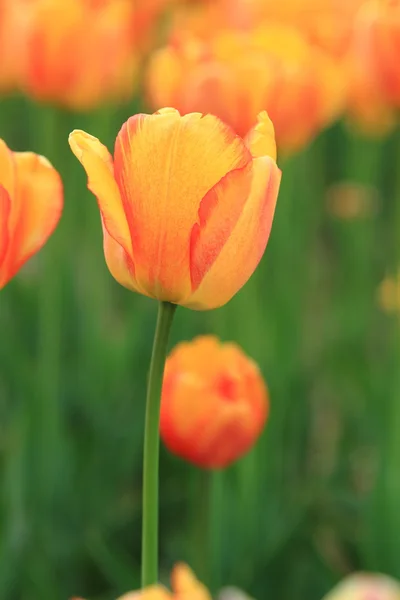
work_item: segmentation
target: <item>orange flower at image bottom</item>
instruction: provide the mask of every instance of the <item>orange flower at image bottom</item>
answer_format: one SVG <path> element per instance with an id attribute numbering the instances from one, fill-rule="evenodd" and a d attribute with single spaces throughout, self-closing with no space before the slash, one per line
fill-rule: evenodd
<path id="1" fill-rule="evenodd" d="M 189 342 L 179 343 L 167 359 L 162 394 L 160 431 L 162 439 L 169 450 L 184 459 L 204 468 L 223 468 L 242 456 L 254 445 L 264 426 L 268 412 L 268 392 L 258 367 L 239 347 L 232 343 L 222 343 L 213 336 L 203 336 Z"/>
<path id="2" fill-rule="evenodd" d="M 61 179 L 58 173 L 45 158 L 30 152 L 12 152 L 2 140 L 0 140 L 0 289 L 4 287 L 28 259 L 44 245 L 56 226 L 61 215 L 63 203 L 63 191 Z"/>
<path id="3" fill-rule="evenodd" d="M 116 139 L 114 159 L 99 140 L 82 131 L 74 131 L 70 136 L 70 147 L 88 173 L 88 187 L 97 197 L 103 224 L 105 257 L 110 272 L 119 283 L 132 290 L 157 299 L 201 310 L 222 306 L 244 285 L 255 269 L 264 252 L 270 233 L 280 182 L 281 173 L 275 161 L 276 149 L 273 125 L 265 112 L 261 113 L 255 126 L 243 140 L 232 129 L 215 116 L 192 113 L 182 116 L 174 108 L 164 108 L 151 115 L 140 114 L 132 117 L 123 125 Z"/>
<path id="4" fill-rule="evenodd" d="M 182 563 L 178 563 L 174 568 L 171 575 L 172 593 L 160 585 L 152 586 L 141 591 L 136 591 L 130 592 L 118 598 L 118 600 L 207 600 L 211 600 L 211 596 L 203 584 L 198 581 L 188 566 Z M 83 600 L 78 598 L 73 599 L 74 600 Z"/>

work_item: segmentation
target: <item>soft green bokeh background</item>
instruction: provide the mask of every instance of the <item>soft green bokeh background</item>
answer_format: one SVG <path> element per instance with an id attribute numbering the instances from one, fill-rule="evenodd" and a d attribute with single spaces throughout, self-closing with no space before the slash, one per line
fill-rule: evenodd
<path id="1" fill-rule="evenodd" d="M 338 124 L 300 154 L 282 161 L 283 181 L 270 243 L 258 271 L 227 307 L 207 313 L 178 310 L 171 343 L 210 331 L 227 340 L 235 340 L 259 363 L 272 393 L 269 423 L 255 450 L 233 467 L 220 473 L 204 473 L 161 451 L 161 568 L 164 582 L 175 561 L 187 560 L 213 591 L 226 584 L 239 585 L 258 598 L 319 600 L 340 577 L 355 569 L 380 570 L 400 578 L 400 417 L 399 328 L 396 316 L 383 314 L 377 302 L 377 288 L 384 276 L 395 273 L 400 253 L 399 138 L 375 143 L 355 136 Z M 57 232 L 36 258 L 0 293 L 0 598 L 6 600 L 61 600 L 77 594 L 96 600 L 108 600 L 139 585 L 141 509 L 141 469 L 145 386 L 157 304 L 121 288 L 109 275 L 103 258 L 101 229 L 95 200 L 86 189 L 85 173 L 68 149 L 67 135 L 74 128 L 84 128 L 111 146 L 122 121 L 140 108 L 138 102 L 118 110 L 109 108 L 84 117 L 30 104 L 23 98 L 2 99 L 0 109 L 1 135 L 13 150 L 33 150 L 45 154 L 64 177 L 65 211 Z M 350 220 L 337 218 L 328 210 L 327 189 L 344 180 L 378 188 L 373 211 Z"/>

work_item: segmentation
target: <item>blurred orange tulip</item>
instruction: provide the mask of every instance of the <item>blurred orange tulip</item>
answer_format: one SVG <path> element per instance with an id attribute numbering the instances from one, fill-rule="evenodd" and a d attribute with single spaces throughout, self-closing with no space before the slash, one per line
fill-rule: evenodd
<path id="1" fill-rule="evenodd" d="M 373 73 L 370 65 L 365 59 L 366 57 L 362 54 L 358 54 L 357 50 L 353 50 L 348 57 L 348 87 L 347 112 L 351 123 L 363 134 L 374 137 L 381 137 L 389 134 L 395 128 L 397 121 L 397 117 L 395 109 L 389 102 L 380 88 Z"/>
<path id="2" fill-rule="evenodd" d="M 273 0 L 203 0 L 203 2 L 191 2 L 191 10 L 186 9 L 177 12 L 174 27 L 176 31 L 190 31 L 205 40 L 215 35 L 216 30 L 223 30 L 232 29 L 246 31 L 250 31 L 262 21 L 294 26 L 314 45 L 339 58 L 346 52 L 348 43 L 350 42 L 354 19 L 357 11 L 366 0 L 281 0 L 277 2 Z"/>
<path id="3" fill-rule="evenodd" d="M 28 152 L 12 152 L 2 140 L 0 141 L 0 289 L 4 287 L 28 259 L 42 247 L 55 228 L 61 215 L 63 200 L 62 182 L 58 173 L 44 157 Z"/>
<path id="4" fill-rule="evenodd" d="M 25 7 L 24 18 L 27 22 L 26 29 L 19 41 L 21 57 L 20 84 L 25 91 L 37 100 L 58 103 L 74 110 L 87 110 L 108 99 L 125 100 L 132 95 L 137 60 L 132 33 L 132 5 L 130 0 L 116 0 L 98 3 L 80 0 L 31 0 Z"/>
<path id="5" fill-rule="evenodd" d="M 159 585 L 149 587 L 141 591 L 136 591 L 130 592 L 118 598 L 118 600 L 207 600 L 211 600 L 211 596 L 203 584 L 198 581 L 188 566 L 182 563 L 178 563 L 173 569 L 171 578 L 172 588 L 172 593 L 165 588 Z M 83 600 L 78 597 L 71 600 Z"/>
<path id="6" fill-rule="evenodd" d="M 149 66 L 148 79 L 149 98 L 154 105 L 167 104 L 176 106 L 183 114 L 195 110 L 215 114 L 232 126 L 239 135 L 245 135 L 260 110 L 266 109 L 274 124 L 279 149 L 288 152 L 297 151 L 342 111 L 345 97 L 345 85 L 342 79 L 342 71 L 328 54 L 310 45 L 298 30 L 290 26 L 278 24 L 264 24 L 248 33 L 233 31 L 221 32 L 206 42 L 197 37 L 188 37 L 185 32 L 179 40 L 175 37 L 172 44 L 156 52 Z"/>
<path id="7" fill-rule="evenodd" d="M 24 35 L 25 17 L 26 0 L 0 0 L 0 54 L 1 58 L 0 67 L 0 91 L 1 93 L 14 91 L 17 87 L 18 81 L 21 39 Z"/>
<path id="8" fill-rule="evenodd" d="M 81 131 L 74 131 L 70 136 L 70 147 L 87 172 L 89 189 L 97 196 L 103 224 L 105 258 L 111 273 L 119 283 L 130 289 L 154 298 L 201 310 L 215 308 L 224 304 L 241 288 L 253 272 L 262 256 L 270 233 L 281 176 L 275 161 L 276 151 L 273 126 L 266 113 L 261 113 L 257 124 L 245 140 L 236 136 L 232 130 L 216 117 L 194 113 L 182 116 L 174 108 L 164 108 L 151 115 L 140 114 L 130 118 L 123 126 L 116 139 L 114 160 L 99 140 Z"/>
<path id="9" fill-rule="evenodd" d="M 189 342 L 179 344 L 167 359 L 162 394 L 160 430 L 162 439 L 170 451 L 187 460 L 201 467 L 214 469 L 226 467 L 246 453 L 254 444 L 262 431 L 268 412 L 268 393 L 262 377 L 256 364 L 243 353 L 241 349 L 232 343 L 221 344 L 214 336 L 203 336 Z"/>
<path id="10" fill-rule="evenodd" d="M 370 0 L 360 9 L 355 28 L 355 35 L 367 69 L 375 79 L 374 84 L 382 93 L 386 99 L 398 108 L 400 104 L 400 0 Z"/>

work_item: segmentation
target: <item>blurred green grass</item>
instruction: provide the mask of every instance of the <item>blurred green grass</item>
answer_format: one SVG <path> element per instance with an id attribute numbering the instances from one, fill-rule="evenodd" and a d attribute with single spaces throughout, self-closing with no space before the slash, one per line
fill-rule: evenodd
<path id="1" fill-rule="evenodd" d="M 400 436 L 399 318 L 383 314 L 377 303 L 377 286 L 386 275 L 396 273 L 399 255 L 399 136 L 377 142 L 359 138 L 340 124 L 325 132 L 300 154 L 281 161 L 283 181 L 270 243 L 258 271 L 227 307 L 206 314 L 179 309 L 170 345 L 208 331 L 237 342 L 259 363 L 271 391 L 271 415 L 262 439 L 248 456 L 225 472 L 204 473 L 161 451 L 161 568 L 165 582 L 173 562 L 185 559 L 214 591 L 224 584 L 237 584 L 257 598 L 318 600 L 343 575 L 355 569 L 380 570 L 400 578 Z M 60 172 L 65 184 L 65 211 L 58 230 L 48 244 L 0 294 L 0 478 L 0 597 L 9 600 L 61 600 L 77 594 L 96 600 L 107 600 L 139 585 L 142 449 L 145 383 L 156 313 L 156 303 L 122 289 L 109 275 L 103 258 L 101 229 L 95 200 L 86 189 L 85 175 L 66 145 L 69 131 L 82 127 L 111 147 L 122 121 L 141 108 L 137 102 L 121 109 L 106 109 L 84 116 L 64 113 L 17 98 L 2 99 L 0 110 L 1 135 L 13 150 L 31 150 L 45 154 Z M 339 219 L 328 210 L 327 190 L 343 180 L 377 188 L 379 199 L 377 211 L 354 219 Z"/>

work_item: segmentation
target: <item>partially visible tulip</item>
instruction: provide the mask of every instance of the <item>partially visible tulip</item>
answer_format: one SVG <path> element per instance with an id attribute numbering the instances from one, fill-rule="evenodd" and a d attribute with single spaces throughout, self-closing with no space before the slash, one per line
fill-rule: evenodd
<path id="1" fill-rule="evenodd" d="M 252 600 L 248 595 L 240 589 L 235 587 L 227 587 L 220 590 L 218 595 L 217 600 Z"/>
<path id="2" fill-rule="evenodd" d="M 107 100 L 126 100 L 132 95 L 137 60 L 132 32 L 132 3 L 128 0 L 116 0 L 97 3 L 80 0 L 33 0 L 27 4 L 25 18 L 27 22 L 26 31 L 19 41 L 21 55 L 20 84 L 24 91 L 40 101 L 53 102 L 74 110 L 88 110 Z"/>
<path id="3" fill-rule="evenodd" d="M 386 575 L 373 573 L 356 573 L 347 577 L 330 591 L 322 600 L 400 600 L 400 582 Z"/>
<path id="4" fill-rule="evenodd" d="M 4 287 L 30 257 L 34 254 L 44 245 L 56 226 L 61 215 L 63 200 L 62 182 L 58 173 L 44 157 L 28 152 L 12 152 L 2 140 L 0 140 L 0 289 Z"/>
<path id="5" fill-rule="evenodd" d="M 397 121 L 397 117 L 395 109 L 391 105 L 378 85 L 373 72 L 371 72 L 371 67 L 364 54 L 360 53 L 354 48 L 349 54 L 348 59 L 348 83 L 347 114 L 351 123 L 363 134 L 374 137 L 380 137 L 385 136 L 392 132 L 396 125 Z"/>
<path id="6" fill-rule="evenodd" d="M 193 112 L 182 117 L 176 109 L 164 108 L 151 115 L 140 114 L 130 118 L 123 126 L 116 139 L 114 159 L 98 140 L 82 131 L 74 131 L 70 136 L 70 147 L 87 172 L 89 189 L 97 196 L 103 224 L 105 258 L 111 273 L 119 283 L 132 290 L 154 298 L 200 310 L 211 309 L 225 304 L 244 284 L 253 272 L 262 256 L 269 237 L 280 181 L 280 172 L 275 161 L 275 144 L 273 126 L 265 112 L 261 114 L 256 125 L 244 140 L 235 135 L 231 129 L 216 117 Z"/>
<path id="7" fill-rule="evenodd" d="M 169 450 L 180 457 L 201 467 L 214 469 L 226 467 L 249 451 L 258 438 L 264 426 L 268 412 L 268 394 L 266 386 L 257 366 L 239 347 L 232 343 L 222 343 L 213 336 L 205 336 L 178 345 L 167 359 L 162 394 L 160 430 L 162 439 Z"/>
<path id="8" fill-rule="evenodd" d="M 400 0 L 369 0 L 359 12 L 355 27 L 355 34 L 366 64 L 371 74 L 375 79 L 375 84 L 381 91 L 387 100 L 400 108 L 400 62 L 398 58 L 400 54 Z"/>
<path id="9" fill-rule="evenodd" d="M 136 591 L 130 592 L 118 598 L 118 600 L 211 600 L 211 596 L 203 584 L 197 580 L 193 573 L 188 566 L 182 563 L 178 563 L 174 568 L 171 575 L 172 593 L 160 585 L 152 586 L 141 591 Z M 82 600 L 84 599 L 76 598 L 74 600 Z"/>
<path id="10" fill-rule="evenodd" d="M 18 84 L 18 76 L 20 68 L 21 40 L 24 34 L 26 7 L 26 0 L 0 0 L 0 54 L 1 58 L 0 65 L 0 93 L 14 92 Z"/>
<path id="11" fill-rule="evenodd" d="M 291 26 L 270 23 L 261 25 L 250 32 L 223 31 L 205 42 L 197 37 L 190 37 L 184 32 L 179 40 L 176 36 L 171 44 L 154 54 L 148 70 L 148 89 L 150 101 L 155 105 L 166 104 L 176 105 L 183 114 L 194 110 L 213 113 L 232 126 L 239 135 L 243 135 L 248 131 L 256 116 L 263 109 L 267 110 L 274 124 L 278 147 L 286 153 L 296 151 L 312 139 L 319 131 L 336 118 L 343 108 L 345 96 L 345 83 L 340 69 L 329 55 L 310 45 L 302 34 Z"/>
<path id="12" fill-rule="evenodd" d="M 175 24 L 175 30 L 190 31 L 204 39 L 208 39 L 214 35 L 217 30 L 233 29 L 239 31 L 250 31 L 263 21 L 293 26 L 303 34 L 309 42 L 339 59 L 346 53 L 351 37 L 355 15 L 365 0 L 281 0 L 277 2 L 273 0 L 203 0 L 203 2 L 190 2 L 192 10 L 186 9 L 177 13 Z"/>

